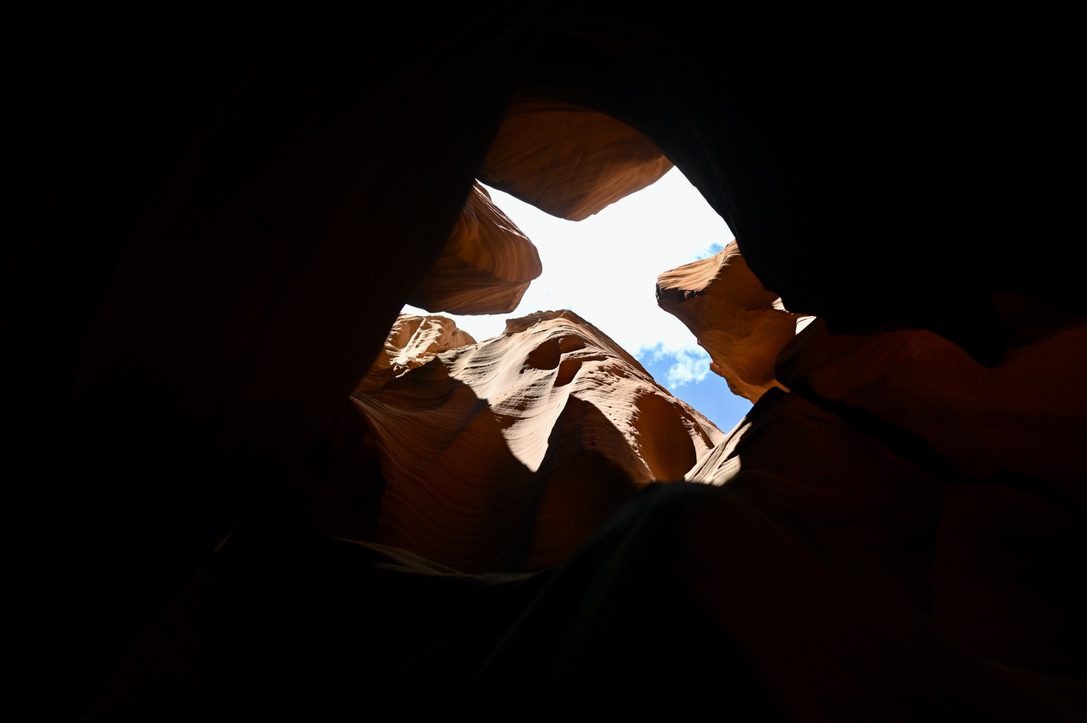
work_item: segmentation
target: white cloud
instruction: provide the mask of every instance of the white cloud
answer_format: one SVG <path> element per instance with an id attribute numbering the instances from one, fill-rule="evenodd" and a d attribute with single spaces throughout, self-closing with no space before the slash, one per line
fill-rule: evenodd
<path id="1" fill-rule="evenodd" d="M 643 365 L 652 364 L 656 369 L 667 365 L 662 384 L 673 391 L 682 387 L 700 383 L 711 373 L 710 366 L 711 359 L 708 353 L 700 347 L 667 350 L 660 346 L 643 349 L 639 358 Z"/>
<path id="2" fill-rule="evenodd" d="M 733 238 L 731 231 L 678 169 L 673 169 L 654 184 L 615 203 L 580 223 L 557 219 L 502 192 L 491 190 L 492 199 L 537 246 L 543 265 L 543 272 L 530 286 L 517 309 L 509 315 L 475 316 L 453 316 L 459 326 L 480 341 L 502 333 L 506 318 L 520 316 L 539 310 L 571 309 L 603 331 L 633 355 L 642 359 L 647 353 L 677 355 L 669 374 L 669 386 L 697 382 L 708 374 L 709 357 L 679 320 L 656 306 L 655 283 L 659 274 L 716 252 Z"/>

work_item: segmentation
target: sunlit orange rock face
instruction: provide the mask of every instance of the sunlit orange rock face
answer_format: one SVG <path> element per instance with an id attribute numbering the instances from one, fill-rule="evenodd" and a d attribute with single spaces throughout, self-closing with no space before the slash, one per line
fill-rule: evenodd
<path id="1" fill-rule="evenodd" d="M 733 392 L 755 403 L 752 413 L 727 435 L 659 387 L 627 353 L 573 311 L 545 312 L 509 321 L 504 335 L 477 343 L 441 316 L 400 316 L 379 359 L 351 397 L 383 494 L 369 498 L 376 511 L 367 538 L 467 572 L 542 570 L 566 561 L 634 491 L 653 481 L 681 479 L 721 489 L 777 520 L 777 536 L 764 540 L 764 554 L 776 556 L 800 539 L 824 565 L 846 564 L 886 581 L 918 614 L 925 633 L 947 638 L 974 656 L 1016 668 L 1067 670 L 1084 663 L 1082 620 L 1078 596 L 1064 594 L 1063 575 L 1083 545 L 1080 519 L 1087 504 L 1078 481 L 1086 460 L 1087 402 L 1079 376 L 1087 354 L 1084 327 L 1048 309 L 1031 309 L 1006 301 L 1015 344 L 1002 364 L 986 368 L 953 342 L 926 330 L 836 336 L 820 319 L 793 313 L 752 273 L 735 240 L 711 257 L 662 272 L 657 279 L 657 304 L 686 325 Z M 607 169 L 585 162 L 581 185 L 567 179 L 560 200 L 540 203 L 559 216 L 582 217 L 606 205 Z M 856 605 L 847 587 L 829 588 L 794 618 L 814 625 Z M 507 146 L 506 159 L 494 149 L 489 161 L 523 197 L 540 200 L 544 194 L 518 178 L 526 170 Z M 850 613 L 863 625 L 882 628 L 892 614 L 878 605 Z M 511 144 L 515 125 L 534 118 L 529 114 L 504 126 Z M 571 115 L 586 132 L 594 116 Z M 598 125 L 600 134 L 615 130 L 610 122 Z M 792 665 L 770 657 L 767 666 Z M 652 173 L 629 186 L 636 191 Z M 868 643 L 840 640 L 847 648 Z"/>
<path id="2" fill-rule="evenodd" d="M 570 311 L 547 312 L 508 321 L 504 335 L 479 343 L 439 313 L 493 314 L 510 312 L 543 270 L 533 242 L 493 203 L 487 189 L 477 181 L 438 260 L 408 303 L 434 313 L 425 317 L 401 313 L 387 336 L 384 347 L 351 397 L 366 426 L 345 409 L 327 434 L 335 436 L 341 467 L 313 498 L 312 516 L 325 532 L 402 547 L 455 568 L 473 572 L 538 569 L 561 563 L 635 490 L 654 480 L 678 480 L 724 436 L 709 420 L 658 385 L 632 356 L 590 323 Z M 523 100 L 511 105 L 478 174 L 481 180 L 560 218 L 580 220 L 653 183 L 674 166 L 647 137 L 608 115 L 561 103 Z"/>
<path id="3" fill-rule="evenodd" d="M 487 190 L 477 182 L 473 187 L 462 212 L 437 262 L 422 285 L 409 300 L 410 304 L 433 311 L 457 314 L 485 314 L 508 313 L 516 308 L 530 282 L 542 273 L 542 265 L 534 245 L 501 210 L 494 205 Z"/>
<path id="4" fill-rule="evenodd" d="M 653 481 L 679 480 L 725 437 L 709 420 L 657 384 L 641 365 L 604 333 L 572 311 L 547 311 L 507 321 L 504 334 L 481 342 L 463 344 L 463 332 L 438 317 L 402 317 L 400 324 L 436 332 L 435 340 L 402 349 L 386 348 L 400 372 L 376 389 L 366 380 L 351 397 L 374 438 L 385 486 L 374 539 L 379 543 L 401 547 L 469 573 L 538 569 L 561 563 L 633 492 Z"/>
<path id="5" fill-rule="evenodd" d="M 387 336 L 384 346 L 366 375 L 359 383 L 355 392 L 364 392 L 380 388 L 386 381 L 422 364 L 441 352 L 473 344 L 475 340 L 470 334 L 458 328 L 453 320 L 443 316 L 424 316 L 401 313 Z"/>
<path id="6" fill-rule="evenodd" d="M 716 254 L 663 273 L 658 277 L 656 291 L 658 306 L 684 323 L 711 358 L 711 370 L 725 379 L 734 393 L 754 403 L 771 387 L 784 388 L 774 376 L 775 359 L 806 319 L 783 308 L 777 294 L 766 290 L 746 265 L 735 239 Z"/>

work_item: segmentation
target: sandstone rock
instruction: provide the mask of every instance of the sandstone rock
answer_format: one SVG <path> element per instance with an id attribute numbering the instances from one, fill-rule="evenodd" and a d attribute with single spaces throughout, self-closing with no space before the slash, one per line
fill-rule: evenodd
<path id="1" fill-rule="evenodd" d="M 386 486 L 374 538 L 378 543 L 400 547 L 462 571 L 482 573 L 538 570 L 562 563 L 613 512 L 637 490 L 654 481 L 679 480 L 725 436 L 709 420 L 661 387 L 633 357 L 597 328 L 569 310 L 541 312 L 508 321 L 503 335 L 467 347 L 458 343 L 435 355 L 442 341 L 401 351 L 400 371 L 378 388 L 360 388 L 351 397 L 372 433 Z M 436 322 L 429 329 L 457 334 L 459 330 Z M 409 361 L 411 351 L 422 353 Z"/>
<path id="2" fill-rule="evenodd" d="M 619 200 L 654 183 L 673 167 L 654 142 L 637 130 L 609 115 L 563 102 L 522 99 L 511 105 L 477 175 L 480 180 L 554 216 L 574 221 L 583 220 Z"/>
<path id="3" fill-rule="evenodd" d="M 810 318 L 791 313 L 784 309 L 777 295 L 765 289 L 744 262 L 737 244 L 734 240 L 716 254 L 663 273 L 657 278 L 656 293 L 658 305 L 684 323 L 711 357 L 711 370 L 724 378 L 732 391 L 754 403 L 771 387 L 785 388 L 774 376 L 774 365 L 779 353 Z"/>
<path id="4" fill-rule="evenodd" d="M 379 33 L 323 12 L 257 13 L 239 19 L 180 13 L 143 34 L 109 18 L 19 18 L 11 50 L 34 67 L 11 82 L 13 198 L 4 256 L 5 450 L 13 519 L 9 584 L 16 637 L 12 708 L 46 720 L 127 721 L 372 717 L 377 708 L 406 717 L 483 720 L 563 716 L 691 718 L 710 712 L 743 720 L 1075 721 L 1087 719 L 1083 490 L 1083 273 L 1068 231 L 1079 227 L 1079 187 L 1053 165 L 1077 168 L 1081 154 L 1077 22 L 1019 13 L 968 25 L 922 13 L 857 34 L 854 16 L 787 23 L 731 8 L 724 22 L 707 21 L 703 5 L 629 6 L 589 2 L 387 5 Z M 569 318 L 543 319 L 503 338 L 449 349 L 353 397 L 405 303 L 428 281 L 479 179 L 568 218 L 582 218 L 658 177 L 674 163 L 735 232 L 745 265 L 786 310 L 820 319 L 787 344 L 771 379 L 764 367 L 789 325 L 737 377 L 759 402 L 726 440 L 655 390 L 619 352 Z M 470 276 L 517 286 L 468 245 Z M 465 572 L 398 545 L 478 570 L 552 565 L 531 573 Z M 715 321 L 690 315 L 710 350 Z"/>
<path id="5" fill-rule="evenodd" d="M 880 425 L 916 440 L 963 478 L 982 481 L 1003 473 L 1028 477 L 1062 495 L 1077 508 L 1087 511 L 1087 496 L 1071 470 L 1087 462 L 1087 451 L 1080 442 L 1087 433 L 1087 390 L 1081 382 L 1081 370 L 1087 356 L 1087 326 L 1073 323 L 1013 352 L 999 367 L 987 368 L 972 360 L 961 348 L 933 333 L 902 331 L 856 337 L 830 334 L 820 319 L 815 321 L 785 349 L 777 367 L 779 377 L 792 387 L 801 387 L 806 395 L 833 405 L 845 414 L 863 415 L 871 426 Z"/>
<path id="6" fill-rule="evenodd" d="M 1083 646 L 1087 633 L 1080 609 L 1087 599 L 1069 588 L 1065 575 L 1085 549 L 1083 529 L 1087 498 L 1069 471 L 1087 463 L 1082 441 L 1087 431 L 1087 401 L 1079 379 L 1087 343 L 1087 327 L 1076 324 L 1022 349 L 997 368 L 986 368 L 943 337 L 927 332 L 893 332 L 861 336 L 833 336 L 817 318 L 786 346 L 776 373 L 792 391 L 767 393 L 738 428 L 688 475 L 688 479 L 732 488 L 761 509 L 783 511 L 798 529 L 834 546 L 835 554 L 893 579 L 895 587 L 925 611 L 927 626 L 978 656 L 1016 669 L 1073 670 L 1087 662 Z"/>
<path id="7" fill-rule="evenodd" d="M 477 182 L 473 187 L 462 212 L 437 262 L 421 285 L 407 302 L 428 311 L 458 314 L 487 314 L 508 313 L 516 308 L 532 280 L 540 275 L 542 267 L 536 247 L 500 209 L 494 205 L 486 189 Z"/>
<path id="8" fill-rule="evenodd" d="M 453 320 L 443 316 L 421 316 L 402 312 L 397 318 L 387 336 L 384 345 L 367 374 L 357 385 L 355 392 L 364 392 L 380 388 L 390 379 L 427 362 L 431 358 L 441 352 L 477 343 L 475 339 L 467 332 L 459 328 Z"/>

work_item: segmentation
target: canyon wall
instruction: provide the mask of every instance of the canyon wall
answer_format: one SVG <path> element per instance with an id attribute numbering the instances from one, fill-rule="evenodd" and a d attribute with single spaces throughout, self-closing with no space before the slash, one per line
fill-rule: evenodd
<path id="1" fill-rule="evenodd" d="M 965 25 L 919 13 L 854 33 L 858 17 L 766 18 L 740 7 L 718 22 L 691 3 L 646 10 L 599 2 L 385 8 L 380 25 L 311 11 L 208 19 L 196 12 L 137 27 L 103 16 L 19 17 L 13 48 L 13 229 L 4 250 L 5 448 L 14 522 L 10 554 L 18 707 L 47 720 L 119 721 L 439 715 L 452 720 L 553 720 L 570 714 L 693 717 L 710 711 L 747 720 L 1080 721 L 1087 715 L 1087 600 L 1077 584 L 1084 561 L 1085 309 L 1074 243 L 1076 187 L 1052 165 L 1074 167 L 1081 156 L 1072 21 L 992 18 Z M 483 183 L 575 222 L 652 184 L 671 168 L 681 170 L 737 236 L 717 257 L 659 273 L 657 303 L 687 326 L 734 391 L 755 404 L 734 430 L 721 430 L 667 392 L 577 309 L 545 309 L 512 320 L 496 339 L 471 339 L 442 313 L 508 313 L 542 272 L 533 244 L 483 192 Z"/>

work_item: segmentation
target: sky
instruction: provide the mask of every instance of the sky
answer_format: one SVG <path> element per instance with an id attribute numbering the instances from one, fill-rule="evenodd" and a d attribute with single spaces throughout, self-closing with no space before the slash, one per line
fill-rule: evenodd
<path id="1" fill-rule="evenodd" d="M 710 358 L 683 323 L 656 305 L 655 281 L 661 273 L 718 252 L 735 237 L 726 224 L 678 169 L 673 168 L 656 183 L 611 205 L 578 223 L 553 217 L 498 190 L 487 188 L 494 202 L 537 247 L 543 266 L 542 274 L 530 284 L 519 305 L 511 314 L 462 316 L 445 313 L 479 342 L 503 333 L 506 318 L 523 316 L 536 311 L 570 309 L 600 329 L 639 361 L 659 384 L 709 418 L 724 432 L 730 431 L 752 407 L 749 401 L 732 393 L 724 379 L 709 370 Z M 405 313 L 425 314 L 429 312 L 407 305 Z"/>

